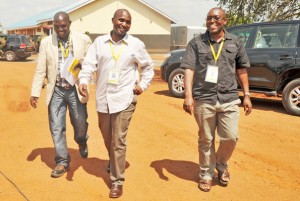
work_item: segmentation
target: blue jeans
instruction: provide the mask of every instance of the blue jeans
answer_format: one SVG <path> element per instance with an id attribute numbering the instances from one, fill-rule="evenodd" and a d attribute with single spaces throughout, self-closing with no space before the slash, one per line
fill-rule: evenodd
<path id="1" fill-rule="evenodd" d="M 56 86 L 53 93 L 52 98 L 48 106 L 48 112 L 49 124 L 52 137 L 54 143 L 55 153 L 55 160 L 57 165 L 64 165 L 65 167 L 69 166 L 71 159 L 67 149 L 66 134 L 66 117 L 67 107 L 69 110 L 70 119 L 74 130 L 74 139 L 78 144 L 82 144 L 86 143 L 88 137 L 87 132 L 88 126 L 87 119 L 88 117 L 86 105 L 81 103 L 78 97 L 77 91 L 75 86 L 69 89 L 62 88 Z"/>

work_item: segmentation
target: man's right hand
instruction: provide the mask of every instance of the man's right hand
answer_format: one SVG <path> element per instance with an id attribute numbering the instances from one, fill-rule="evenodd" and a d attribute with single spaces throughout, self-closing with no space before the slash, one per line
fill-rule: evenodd
<path id="1" fill-rule="evenodd" d="M 186 97 L 183 104 L 183 108 L 185 111 L 186 112 L 192 115 L 194 110 L 194 101 L 192 97 Z"/>
<path id="2" fill-rule="evenodd" d="M 80 84 L 79 87 L 79 92 L 81 96 L 86 97 L 87 95 L 87 84 Z"/>
<path id="3" fill-rule="evenodd" d="M 36 108 L 38 103 L 38 97 L 31 96 L 30 101 L 31 106 L 34 108 Z"/>

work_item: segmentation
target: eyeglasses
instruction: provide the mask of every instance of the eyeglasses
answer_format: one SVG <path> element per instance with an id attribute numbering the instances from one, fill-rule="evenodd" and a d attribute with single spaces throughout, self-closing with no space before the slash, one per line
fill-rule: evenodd
<path id="1" fill-rule="evenodd" d="M 210 21 L 217 22 L 222 20 L 223 19 L 225 18 L 217 17 L 212 17 L 210 16 L 206 18 L 206 21 Z"/>
<path id="2" fill-rule="evenodd" d="M 68 26 L 69 25 L 65 25 L 57 26 L 59 25 L 54 25 L 54 29 L 58 30 L 61 29 L 63 30 L 67 28 Z"/>

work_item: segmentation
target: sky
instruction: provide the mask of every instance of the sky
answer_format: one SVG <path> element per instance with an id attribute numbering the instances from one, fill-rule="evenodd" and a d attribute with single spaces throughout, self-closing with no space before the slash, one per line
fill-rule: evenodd
<path id="1" fill-rule="evenodd" d="M 218 1 L 214 0 L 143 0 L 146 2 L 167 15 L 178 22 L 178 25 L 200 26 L 204 26 L 204 20 L 209 9 L 217 6 Z M 50 9 L 68 5 L 79 0 L 0 0 L 0 22 L 4 28 L 8 26 L 23 20 L 45 10 L 50 10 Z"/>

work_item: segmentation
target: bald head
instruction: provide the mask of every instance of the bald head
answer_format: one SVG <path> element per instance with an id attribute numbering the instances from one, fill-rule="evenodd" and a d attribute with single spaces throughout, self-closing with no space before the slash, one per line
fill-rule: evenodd
<path id="1" fill-rule="evenodd" d="M 216 7 L 211 9 L 210 9 L 207 15 L 206 21 L 206 25 L 207 29 L 210 34 L 211 37 L 216 41 L 217 41 L 223 38 L 224 36 L 224 28 L 227 23 L 226 15 L 224 10 L 218 7 Z"/>
<path id="2" fill-rule="evenodd" d="M 59 12 L 57 12 L 54 16 L 54 21 L 55 21 L 63 19 L 69 21 L 70 21 L 69 15 L 65 12 L 61 11 Z"/>
<path id="3" fill-rule="evenodd" d="M 113 27 L 112 35 L 111 35 L 113 40 L 116 42 L 124 38 L 124 37 L 129 30 L 131 26 L 131 16 L 128 10 L 124 9 L 119 9 L 117 10 L 116 10 L 112 19 Z"/>
<path id="4" fill-rule="evenodd" d="M 54 16 L 54 20 L 53 21 L 54 25 L 54 29 L 59 39 L 60 38 L 62 40 L 67 40 L 70 32 L 70 26 L 71 22 L 68 14 L 65 12 L 59 11 L 61 12 L 57 12 Z"/>
<path id="5" fill-rule="evenodd" d="M 131 19 L 131 17 L 130 12 L 126 9 L 119 9 L 115 11 L 113 18 L 114 19 L 118 16 L 123 15 L 121 14 L 126 13 L 127 16 L 130 16 Z"/>
<path id="6" fill-rule="evenodd" d="M 215 13 L 215 12 L 219 14 L 222 18 L 226 18 L 226 14 L 224 10 L 222 8 L 218 7 L 213 7 L 215 8 L 210 9 L 208 13 L 208 15 L 211 13 Z"/>

